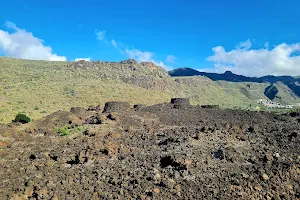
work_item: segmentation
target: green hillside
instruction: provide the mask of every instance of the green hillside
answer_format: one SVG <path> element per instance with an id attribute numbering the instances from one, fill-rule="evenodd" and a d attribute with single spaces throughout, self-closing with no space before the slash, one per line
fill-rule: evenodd
<path id="1" fill-rule="evenodd" d="M 89 62 L 84 61 L 74 62 L 65 62 L 35 61 L 0 57 L 0 123 L 6 123 L 11 121 L 18 112 L 25 112 L 34 119 L 40 118 L 50 113 L 60 110 L 68 110 L 72 107 L 78 106 L 85 107 L 99 104 L 103 106 L 105 102 L 113 100 L 123 101 L 127 101 L 132 104 L 140 103 L 148 105 L 158 103 L 168 102 L 171 97 L 186 97 L 190 98 L 192 104 L 216 104 L 226 108 L 232 108 L 255 109 L 257 106 L 257 100 L 267 98 L 264 94 L 264 90 L 270 84 L 262 83 L 251 83 L 219 81 L 213 81 L 205 76 L 189 77 L 177 77 L 171 78 L 164 69 L 151 63 L 138 63 L 134 60 L 128 60 L 120 62 L 103 62 L 99 61 Z M 300 102 L 298 98 L 283 84 L 277 83 L 275 84 L 279 91 L 277 95 L 279 98 L 275 100 L 287 104 L 296 104 Z"/>
<path id="2" fill-rule="evenodd" d="M 222 107 L 231 108 L 235 107 L 240 108 L 248 108 L 251 104 L 255 104 L 254 101 L 241 94 L 239 91 L 234 88 L 226 88 L 220 87 L 219 83 L 213 81 L 206 77 L 200 76 L 195 77 L 180 77 L 174 78 L 175 82 L 179 82 L 178 87 L 177 95 L 190 98 L 192 104 L 217 104 Z"/>
<path id="3" fill-rule="evenodd" d="M 267 99 L 267 98 L 264 94 L 265 89 L 271 84 L 267 83 L 263 83 L 243 82 L 235 82 L 221 81 L 217 81 L 220 87 L 224 88 L 228 93 L 232 93 L 233 95 L 237 95 L 237 93 L 241 93 L 248 97 L 248 98 L 252 100 L 263 99 Z M 276 82 L 278 83 L 273 84 L 278 90 L 277 98 L 274 99 L 274 101 L 279 103 L 286 104 L 296 104 L 300 102 L 300 98 L 295 95 L 286 85 L 280 82 Z"/>
<path id="4" fill-rule="evenodd" d="M 148 76 L 148 80 L 141 82 L 137 81 L 142 77 L 136 78 L 131 76 L 133 71 L 124 67 L 128 66 L 115 63 L 105 63 L 97 64 L 96 62 L 94 67 L 81 67 L 72 63 L 62 62 L 37 61 L 14 59 L 0 57 L 0 123 L 10 122 L 18 112 L 25 112 L 34 119 L 36 119 L 58 110 L 68 110 L 72 107 L 77 106 L 86 106 L 99 104 L 103 106 L 105 102 L 113 100 L 126 101 L 133 103 L 153 104 L 168 101 L 172 95 L 167 92 L 163 92 L 164 88 L 160 88 L 154 83 L 159 83 L 164 87 L 168 85 L 168 81 L 159 70 L 153 71 L 145 67 L 138 65 L 134 66 L 138 68 L 136 71 L 144 76 Z M 133 84 L 125 83 L 131 81 L 137 84 Z M 142 83 L 144 87 L 139 87 Z M 147 87 L 154 89 L 145 89 Z"/>

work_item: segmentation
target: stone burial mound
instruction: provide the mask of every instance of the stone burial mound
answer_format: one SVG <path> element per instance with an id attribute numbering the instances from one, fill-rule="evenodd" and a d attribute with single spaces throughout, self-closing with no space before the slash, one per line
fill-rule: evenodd
<path id="1" fill-rule="evenodd" d="M 190 106 L 190 104 L 189 99 L 185 98 L 172 98 L 171 100 L 171 104 L 175 105 L 172 107 L 176 108 L 181 109 L 179 108 L 184 108 L 188 106 Z"/>
<path id="2" fill-rule="evenodd" d="M 167 103 L 149 106 L 136 104 L 133 108 L 127 102 L 107 102 L 102 110 L 94 106 L 87 108 L 72 108 L 70 112 L 59 111 L 39 120 L 25 124 L 16 124 L 0 125 L 0 199 L 189 199 L 300 199 L 300 136 L 299 112 L 281 115 L 264 112 L 256 112 L 218 109 L 214 106 L 192 106 L 188 99 L 176 98 Z"/>
<path id="3" fill-rule="evenodd" d="M 106 113 L 111 112 L 122 111 L 126 111 L 130 109 L 130 104 L 127 102 L 118 102 L 113 101 L 105 103 L 105 106 L 103 112 Z"/>

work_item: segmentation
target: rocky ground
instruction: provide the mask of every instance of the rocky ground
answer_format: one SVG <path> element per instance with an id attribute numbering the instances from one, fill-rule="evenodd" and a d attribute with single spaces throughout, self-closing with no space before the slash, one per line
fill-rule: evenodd
<path id="1" fill-rule="evenodd" d="M 223 110 L 213 106 L 190 106 L 186 101 L 172 101 L 172 103 L 149 106 L 137 105 L 132 109 L 128 104 L 108 103 L 103 110 L 93 106 L 88 109 L 74 108 L 69 112 L 59 111 L 38 121 L 27 124 L 12 124 L 0 126 L 0 199 L 164 199 L 300 199 L 300 136 L 300 113 L 295 113 L 279 115 L 261 112 L 247 112 L 239 110 Z"/>

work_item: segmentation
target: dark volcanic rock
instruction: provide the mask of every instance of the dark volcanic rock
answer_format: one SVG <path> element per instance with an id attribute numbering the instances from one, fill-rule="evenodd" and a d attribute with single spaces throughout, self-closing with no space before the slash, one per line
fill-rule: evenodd
<path id="1" fill-rule="evenodd" d="M 219 105 L 201 105 L 202 108 L 219 108 Z"/>
<path id="2" fill-rule="evenodd" d="M 138 110 L 146 106 L 143 104 L 136 104 L 132 107 L 136 110 Z"/>
<path id="3" fill-rule="evenodd" d="M 105 103 L 104 110 L 103 112 L 111 112 L 122 111 L 126 111 L 130 109 L 130 104 L 127 102 L 118 102 L 113 101 Z"/>
<path id="4" fill-rule="evenodd" d="M 190 105 L 189 100 L 188 98 L 172 98 L 171 100 L 171 104 L 184 105 Z"/>
<path id="5" fill-rule="evenodd" d="M 62 111 L 55 113 L 40 121 L 39 125 L 51 128 L 72 121 L 71 128 L 76 130 L 80 127 L 81 132 L 71 136 L 39 135 L 29 134 L 22 131 L 29 124 L 17 126 L 7 127 L 0 126 L 0 169 L 1 173 L 0 192 L 0 199 L 135 199 L 299 199 L 300 137 L 300 128 L 297 114 L 278 115 L 264 112 L 253 112 L 238 110 L 206 109 L 199 106 L 188 106 L 184 109 L 173 109 L 174 104 L 169 103 L 143 107 L 132 111 L 128 103 L 108 102 L 106 110 L 111 113 L 95 114 L 90 119 L 90 123 L 77 121 L 79 126 L 73 126 L 77 116 L 71 113 Z"/>
<path id="6" fill-rule="evenodd" d="M 88 111 L 94 111 L 99 112 L 100 110 L 100 105 L 96 105 L 98 106 L 89 106 L 87 110 Z"/>
<path id="7" fill-rule="evenodd" d="M 188 98 L 172 98 L 171 100 L 171 104 L 175 105 L 173 107 L 173 108 L 178 109 L 184 109 L 188 106 L 190 105 L 189 100 Z"/>

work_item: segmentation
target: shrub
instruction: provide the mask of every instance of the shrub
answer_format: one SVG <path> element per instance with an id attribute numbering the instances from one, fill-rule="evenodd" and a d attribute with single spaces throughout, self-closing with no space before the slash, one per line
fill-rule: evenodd
<path id="1" fill-rule="evenodd" d="M 62 136 L 67 136 L 71 134 L 68 127 L 62 127 L 64 128 L 60 128 L 59 131 L 59 135 Z"/>
<path id="2" fill-rule="evenodd" d="M 14 122 L 19 122 L 23 124 L 28 123 L 32 120 L 27 116 L 25 115 L 27 114 L 21 113 L 17 114 L 17 115 L 13 121 Z"/>
<path id="3" fill-rule="evenodd" d="M 35 105 L 34 110 L 39 110 L 38 106 L 36 106 Z"/>
<path id="4" fill-rule="evenodd" d="M 68 136 L 72 134 L 83 133 L 84 129 L 84 127 L 83 126 L 79 126 L 72 128 L 68 125 L 64 127 L 58 129 L 58 132 L 60 136 Z"/>

